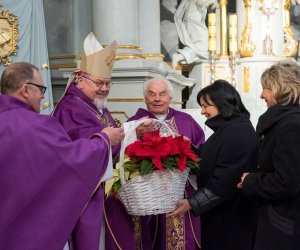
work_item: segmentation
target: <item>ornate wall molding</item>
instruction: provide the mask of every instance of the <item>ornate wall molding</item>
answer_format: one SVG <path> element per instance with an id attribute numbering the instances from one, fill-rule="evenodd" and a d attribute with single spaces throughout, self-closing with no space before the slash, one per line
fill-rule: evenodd
<path id="1" fill-rule="evenodd" d="M 14 15 L 10 12 L 2 9 L 0 5 L 0 63 L 5 64 L 3 65 L 8 65 L 12 62 L 10 56 L 15 55 L 16 55 L 18 47 L 18 39 L 19 35 L 18 24 L 18 17 Z"/>

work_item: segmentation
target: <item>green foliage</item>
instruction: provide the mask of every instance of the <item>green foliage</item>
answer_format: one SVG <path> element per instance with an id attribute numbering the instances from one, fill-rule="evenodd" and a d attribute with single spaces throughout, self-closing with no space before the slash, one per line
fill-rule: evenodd
<path id="1" fill-rule="evenodd" d="M 142 176 L 147 174 L 151 172 L 151 171 L 154 167 L 152 161 L 148 160 L 143 160 L 141 163 L 140 171 L 141 175 Z"/>

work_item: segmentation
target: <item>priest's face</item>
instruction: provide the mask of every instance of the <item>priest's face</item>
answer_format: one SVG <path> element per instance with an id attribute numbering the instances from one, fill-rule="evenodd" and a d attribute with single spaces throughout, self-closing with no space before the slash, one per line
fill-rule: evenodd
<path id="1" fill-rule="evenodd" d="M 171 97 L 167 87 L 166 83 L 162 82 L 158 80 L 159 81 L 152 82 L 148 84 L 148 87 L 146 92 L 145 93 L 145 103 L 147 107 L 148 110 L 152 113 L 158 115 L 167 114 L 169 106 L 172 100 L 172 97 Z"/>
<path id="2" fill-rule="evenodd" d="M 101 79 L 102 83 L 99 89 L 96 93 L 96 96 L 94 100 L 94 104 L 96 105 L 98 109 L 101 109 L 105 107 L 106 105 L 107 95 L 108 97 L 111 87 L 112 83 L 109 81 L 112 79 L 108 78 L 98 78 Z"/>
<path id="3" fill-rule="evenodd" d="M 39 71 L 35 69 L 34 68 L 33 78 L 31 81 L 26 83 L 28 91 L 27 92 L 27 104 L 28 104 L 32 107 L 35 112 L 39 113 L 40 111 L 40 107 L 41 101 L 44 97 L 44 92 L 46 89 L 44 85 L 42 77 Z"/>
<path id="4" fill-rule="evenodd" d="M 77 87 L 93 102 L 96 98 L 101 99 L 105 99 L 107 96 L 109 92 L 110 88 L 110 79 L 103 78 L 97 77 L 93 75 L 82 73 L 83 74 L 78 77 Z"/>

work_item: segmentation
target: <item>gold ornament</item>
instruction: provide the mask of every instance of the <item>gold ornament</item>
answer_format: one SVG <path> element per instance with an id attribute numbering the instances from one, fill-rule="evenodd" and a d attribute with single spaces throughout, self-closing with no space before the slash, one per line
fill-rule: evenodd
<path id="1" fill-rule="evenodd" d="M 15 55 L 16 55 L 18 47 L 17 43 L 19 34 L 18 27 L 18 17 L 12 14 L 11 12 L 1 9 L 2 6 L 0 6 L 0 63 L 5 64 L 3 65 L 8 65 L 12 62 L 10 56 Z"/>
<path id="2" fill-rule="evenodd" d="M 242 34 L 240 50 L 240 56 L 243 57 L 252 57 L 256 47 L 255 46 L 252 41 L 252 25 L 250 21 L 250 15 L 251 7 L 252 3 L 251 0 L 244 0 L 245 6 L 246 18 L 245 23 Z"/>
<path id="3" fill-rule="evenodd" d="M 294 40 L 295 36 L 290 26 L 290 13 L 291 1 L 289 0 L 285 0 L 284 7 L 284 22 L 283 26 L 284 28 L 284 36 L 283 55 L 286 57 L 293 57 L 297 52 L 298 43 L 295 39 Z"/>

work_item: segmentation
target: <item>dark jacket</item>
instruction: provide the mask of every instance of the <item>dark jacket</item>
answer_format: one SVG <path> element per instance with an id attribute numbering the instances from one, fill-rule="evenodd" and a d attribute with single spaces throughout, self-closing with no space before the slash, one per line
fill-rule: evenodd
<path id="1" fill-rule="evenodd" d="M 235 187 L 238 183 L 243 172 L 250 171 L 252 166 L 255 166 L 258 138 L 250 121 L 245 115 L 235 114 L 229 119 L 225 119 L 220 115 L 207 120 L 206 125 L 214 130 L 214 134 L 199 149 L 201 161 L 200 168 L 197 178 L 198 185 L 198 189 L 193 196 L 188 199 L 194 213 L 201 214 L 202 232 L 202 250 L 251 250 L 256 220 L 256 210 L 255 203 L 242 195 L 242 192 Z"/>
<path id="2" fill-rule="evenodd" d="M 243 190 L 246 195 L 257 198 L 260 202 L 260 207 L 258 225 L 256 236 L 255 249 L 264 249 L 281 250 L 300 249 L 300 108 L 296 106 L 290 105 L 285 106 L 278 104 L 268 109 L 260 118 L 257 127 L 257 131 L 261 138 L 261 145 L 259 150 L 258 169 L 258 173 L 248 175 L 243 182 Z M 272 243 L 272 248 L 269 247 Z"/>

